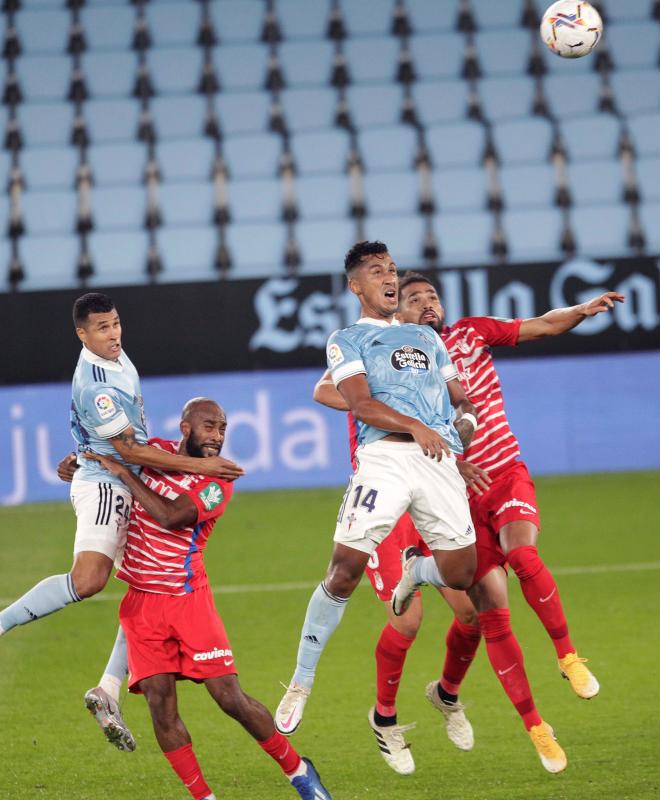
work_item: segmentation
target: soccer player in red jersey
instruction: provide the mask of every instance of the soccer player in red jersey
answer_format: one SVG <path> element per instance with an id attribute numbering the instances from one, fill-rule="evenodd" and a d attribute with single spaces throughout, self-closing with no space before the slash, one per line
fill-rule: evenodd
<path id="1" fill-rule="evenodd" d="M 203 551 L 214 526 L 233 494 L 232 482 L 189 474 L 145 468 L 140 479 L 111 456 L 88 454 L 125 483 L 134 498 L 125 552 L 117 577 L 130 585 L 120 607 L 120 621 L 128 642 L 129 690 L 146 695 L 157 741 L 170 764 L 195 800 L 216 800 L 204 778 L 192 748 L 191 738 L 177 710 L 176 679 L 188 679 L 202 683 L 224 712 L 238 721 L 280 766 L 301 798 L 308 800 L 332 800 L 310 760 L 300 757 L 283 735 L 276 731 L 272 717 L 264 706 L 244 693 L 239 684 L 233 651 L 215 606 L 203 560 Z M 151 439 L 150 444 L 165 451 L 200 458 L 216 457 L 221 451 L 227 423 L 225 413 L 212 399 L 196 398 L 188 402 L 182 411 L 180 442 Z"/>
<path id="2" fill-rule="evenodd" d="M 430 325 L 440 334 L 458 371 L 467 396 L 476 406 L 479 424 L 465 457 L 488 473 L 492 481 L 490 487 L 480 494 L 470 491 L 470 507 L 477 534 L 478 563 L 473 586 L 468 592 L 479 612 L 479 624 L 485 639 L 489 658 L 503 687 L 523 719 L 546 769 L 557 771 L 557 758 L 543 756 L 543 748 L 551 743 L 552 732 L 536 712 L 524 671 L 522 653 L 511 631 L 504 566 L 507 561 L 519 579 L 524 596 L 545 627 L 555 647 L 560 671 L 580 697 L 587 699 L 598 694 L 599 684 L 577 653 L 571 640 L 556 583 L 538 553 L 536 546 L 540 524 L 533 484 L 505 415 L 502 392 L 491 354 L 491 346 L 517 344 L 567 332 L 585 319 L 613 308 L 614 302 L 624 302 L 622 294 L 607 292 L 588 302 L 567 308 L 553 310 L 540 317 L 524 320 L 501 320 L 484 317 L 463 318 L 450 327 L 444 325 L 445 313 L 433 284 L 422 274 L 408 272 L 400 281 L 398 318 L 403 322 Z M 409 552 L 401 582 L 393 594 L 393 609 L 401 611 L 416 584 L 427 580 L 432 583 L 432 562 Z M 469 665 L 462 672 L 449 647 L 447 661 L 437 688 L 438 698 L 450 703 Z"/>

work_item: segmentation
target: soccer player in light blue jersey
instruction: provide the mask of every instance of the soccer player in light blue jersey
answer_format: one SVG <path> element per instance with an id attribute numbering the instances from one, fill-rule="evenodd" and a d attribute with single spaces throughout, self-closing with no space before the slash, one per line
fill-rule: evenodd
<path id="1" fill-rule="evenodd" d="M 476 566 L 475 535 L 468 507 L 465 483 L 456 467 L 456 457 L 468 446 L 477 423 L 473 406 L 465 395 L 443 343 L 430 327 L 412 324 L 400 325 L 393 319 L 398 305 L 398 271 L 385 245 L 377 241 L 354 246 L 344 260 L 350 289 L 361 302 L 361 317 L 357 324 L 333 333 L 327 344 L 327 362 L 334 382 L 354 417 L 360 421 L 359 446 L 356 453 L 357 468 L 350 481 L 338 515 L 332 559 L 325 578 L 312 595 L 302 630 L 295 672 L 274 717 L 280 732 L 291 735 L 299 725 L 314 680 L 317 663 L 330 636 L 340 622 L 348 600 L 364 572 L 369 557 L 407 510 L 430 548 L 446 586 L 462 590 L 470 587 Z M 454 406 L 462 413 L 457 421 Z"/>
<path id="2" fill-rule="evenodd" d="M 137 473 L 141 466 L 195 473 L 232 480 L 243 474 L 242 468 L 219 455 L 205 460 L 165 452 L 148 444 L 139 375 L 122 347 L 120 318 L 112 300 L 105 294 L 89 293 L 75 300 L 72 319 L 82 348 L 72 382 L 71 431 L 79 454 L 88 451 L 118 456 L 121 462 Z M 73 564 L 71 572 L 47 577 L 0 613 L 0 637 L 16 626 L 27 624 L 98 593 L 105 587 L 114 563 L 121 559 L 132 502 L 131 494 L 120 480 L 104 471 L 97 462 L 82 458 L 71 484 L 71 499 L 77 519 Z M 121 720 L 117 703 L 120 687 L 127 670 L 126 645 L 121 627 L 110 659 L 99 686 L 86 694 L 86 703 L 110 740 L 121 749 L 134 749 L 134 741 Z"/>

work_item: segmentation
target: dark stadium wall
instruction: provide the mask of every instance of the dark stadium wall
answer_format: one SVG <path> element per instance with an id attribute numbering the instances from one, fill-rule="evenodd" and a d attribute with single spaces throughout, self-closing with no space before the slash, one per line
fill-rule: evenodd
<path id="1" fill-rule="evenodd" d="M 143 376 L 324 366 L 325 341 L 333 330 L 355 322 L 358 312 L 356 299 L 346 290 L 344 276 L 340 275 L 276 277 L 265 280 L 244 280 L 102 288 L 114 298 L 124 326 L 124 346 Z M 613 314 L 598 316 L 564 337 L 502 351 L 501 358 L 660 349 L 658 258 L 637 258 L 599 262 L 580 258 L 562 263 L 445 269 L 432 273 L 439 286 L 450 322 L 467 315 L 519 316 L 525 318 L 539 315 L 551 308 L 579 303 L 608 289 L 624 292 L 628 302 L 616 306 Z M 82 290 L 0 294 L 0 314 L 11 343 L 0 352 L 0 382 L 5 385 L 70 380 L 80 348 L 71 323 L 71 305 Z M 42 344 L 35 348 L 35 329 Z"/>

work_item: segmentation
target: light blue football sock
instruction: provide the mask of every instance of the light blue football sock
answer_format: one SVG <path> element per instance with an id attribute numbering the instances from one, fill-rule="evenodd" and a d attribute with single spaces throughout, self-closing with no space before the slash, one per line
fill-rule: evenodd
<path id="1" fill-rule="evenodd" d="M 57 611 L 74 602 L 79 602 L 82 598 L 76 593 L 70 573 L 51 576 L 43 580 L 0 613 L 0 632 L 5 633 L 18 625 L 23 625 L 34 621 Z"/>
<path id="2" fill-rule="evenodd" d="M 103 680 L 108 676 L 115 679 L 121 685 L 128 672 L 127 644 L 124 632 L 120 624 L 109 660 L 105 668 L 103 678 L 100 685 L 103 685 Z"/>
<path id="3" fill-rule="evenodd" d="M 323 582 L 315 590 L 311 597 L 302 629 L 300 642 L 297 657 L 297 663 L 292 682 L 311 689 L 314 681 L 316 668 L 324 648 L 330 637 L 342 619 L 348 598 L 341 598 L 331 594 L 325 587 Z"/>
<path id="4" fill-rule="evenodd" d="M 424 583 L 432 585 L 438 588 L 447 588 L 447 584 L 442 577 L 439 571 L 436 563 L 434 557 L 430 557 L 416 558 L 410 569 L 410 573 L 416 584 Z"/>

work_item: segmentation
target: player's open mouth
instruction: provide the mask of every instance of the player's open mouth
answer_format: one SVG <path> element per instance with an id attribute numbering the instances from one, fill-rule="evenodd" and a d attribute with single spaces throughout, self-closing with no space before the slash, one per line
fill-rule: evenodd
<path id="1" fill-rule="evenodd" d="M 422 314 L 421 321 L 424 322 L 429 322 L 438 320 L 438 316 L 435 312 L 431 310 L 427 310 Z"/>
<path id="2" fill-rule="evenodd" d="M 203 450 L 215 455 L 217 455 L 218 454 L 220 449 L 219 445 L 213 444 L 203 444 L 202 447 Z"/>
<path id="3" fill-rule="evenodd" d="M 388 299 L 396 299 L 396 294 L 395 290 L 385 290 L 385 297 Z"/>

